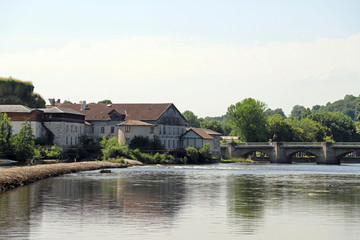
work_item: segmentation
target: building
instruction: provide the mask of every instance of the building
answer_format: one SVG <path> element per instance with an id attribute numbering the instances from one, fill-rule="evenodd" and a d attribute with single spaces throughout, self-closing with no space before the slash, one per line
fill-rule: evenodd
<path id="1" fill-rule="evenodd" d="M 53 143 L 62 147 L 68 147 L 78 144 L 82 135 L 84 135 L 85 125 L 85 115 L 71 109 L 60 107 L 56 107 L 45 109 L 33 109 L 20 105 L 0 105 L 0 112 L 5 113 L 10 118 L 13 129 L 13 134 L 18 134 L 24 122 L 28 121 L 32 127 L 34 135 L 36 139 L 49 138 L 53 139 Z"/>
<path id="2" fill-rule="evenodd" d="M 194 147 L 200 149 L 205 144 L 209 143 L 210 145 L 210 150 L 212 153 L 214 157 L 220 157 L 221 152 L 220 147 L 220 138 L 221 134 L 212 130 L 208 129 L 194 128 L 187 128 L 187 129 L 186 133 L 181 136 L 181 142 L 182 148 L 190 147 Z"/>
<path id="3" fill-rule="evenodd" d="M 181 148 L 180 138 L 186 131 L 186 120 L 173 103 L 164 103 L 126 104 L 86 104 L 84 100 L 81 104 L 62 104 L 61 107 L 69 108 L 79 112 L 85 115 L 86 127 L 85 134 L 92 137 L 99 142 L 104 136 L 108 138 L 113 137 L 118 137 L 119 141 L 129 143 L 134 136 L 148 136 L 149 138 L 158 137 L 167 151 Z"/>

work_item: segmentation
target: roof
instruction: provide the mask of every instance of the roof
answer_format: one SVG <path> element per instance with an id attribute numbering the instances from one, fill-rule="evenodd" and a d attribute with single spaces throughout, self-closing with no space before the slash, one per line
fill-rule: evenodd
<path id="1" fill-rule="evenodd" d="M 156 126 L 153 124 L 147 123 L 142 121 L 136 120 L 127 120 L 123 122 L 122 122 L 116 125 L 119 126 Z"/>
<path id="2" fill-rule="evenodd" d="M 0 105 L 0 112 L 6 112 L 4 113 L 8 112 L 9 114 L 9 112 L 28 113 L 33 112 L 31 111 L 35 110 L 28 107 L 21 105 Z"/>
<path id="3" fill-rule="evenodd" d="M 72 109 L 85 115 L 85 119 L 88 121 L 107 121 L 111 120 L 109 114 L 111 111 L 115 110 L 121 114 L 125 115 L 125 120 L 153 121 L 158 120 L 167 109 L 174 104 L 170 103 L 149 103 L 145 104 L 87 104 L 85 110 L 81 110 L 81 104 L 63 104 L 60 106 Z"/>
<path id="4" fill-rule="evenodd" d="M 214 138 L 206 132 L 206 129 L 196 128 L 188 128 L 186 133 L 184 135 L 189 132 L 192 131 L 194 132 L 199 136 L 204 139 L 208 139 L 211 140 Z"/>
<path id="5" fill-rule="evenodd" d="M 61 107 L 54 107 L 50 108 L 40 109 L 41 110 L 45 113 L 65 113 L 70 114 L 83 115 L 84 117 L 84 114 L 69 108 Z"/>

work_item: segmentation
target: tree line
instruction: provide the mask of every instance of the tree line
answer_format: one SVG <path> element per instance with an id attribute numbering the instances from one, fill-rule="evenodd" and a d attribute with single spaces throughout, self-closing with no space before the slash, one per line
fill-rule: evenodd
<path id="1" fill-rule="evenodd" d="M 30 82 L 22 81 L 15 79 L 11 77 L 7 78 L 0 78 L 0 104 L 18 104 L 27 106 L 33 108 L 45 108 L 45 100 L 38 94 L 33 92 L 34 88 L 33 84 Z"/>
<path id="2" fill-rule="evenodd" d="M 321 142 L 325 141 L 330 142 L 347 142 L 360 141 L 360 124 L 354 120 L 360 120 L 360 112 L 358 111 L 360 99 L 350 95 L 346 95 L 344 99 L 337 101 L 333 104 L 329 103 L 325 106 L 316 105 L 311 109 L 298 105 L 294 106 L 289 117 L 286 116 L 281 108 L 273 110 L 266 107 L 265 103 L 251 98 L 247 98 L 242 101 L 228 107 L 226 115 L 220 117 L 210 118 L 212 117 L 198 118 L 192 111 L 185 111 L 183 114 L 187 120 L 189 126 L 194 127 L 208 128 L 227 136 L 239 136 L 242 141 L 252 142 L 273 141 L 300 142 Z M 350 104 L 355 104 L 352 108 Z"/>

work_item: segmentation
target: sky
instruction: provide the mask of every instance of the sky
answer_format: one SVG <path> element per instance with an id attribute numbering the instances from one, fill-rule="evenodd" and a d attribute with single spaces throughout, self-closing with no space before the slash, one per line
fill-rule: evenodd
<path id="1" fill-rule="evenodd" d="M 109 98 L 114 103 L 174 103 L 180 111 L 190 110 L 200 117 L 225 115 L 229 106 L 250 97 L 263 102 L 271 109 L 282 108 L 287 115 L 296 104 L 311 108 L 317 104 L 321 105 L 341 99 L 348 94 L 360 96 L 360 0 L 310 0 L 296 1 L 274 0 L 270 1 L 260 0 L 224 0 L 220 1 L 204 0 L 178 1 L 166 0 L 101 0 L 64 0 L 60 1 L 42 0 L 0 0 L 0 77 L 9 77 L 32 82 L 35 87 L 35 92 L 41 94 L 45 99 L 52 98 L 77 102 L 84 100 L 91 103 Z"/>

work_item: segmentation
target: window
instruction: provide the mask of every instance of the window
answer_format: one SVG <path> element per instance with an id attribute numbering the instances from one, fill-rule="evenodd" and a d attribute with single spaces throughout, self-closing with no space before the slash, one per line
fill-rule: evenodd
<path id="1" fill-rule="evenodd" d="M 164 129 L 163 134 L 166 135 L 166 127 L 164 125 Z"/>
<path id="2" fill-rule="evenodd" d="M 75 131 L 77 134 L 77 126 L 75 126 Z"/>
<path id="3" fill-rule="evenodd" d="M 114 133 L 115 131 L 115 127 L 113 125 L 111 128 L 111 133 Z"/>
<path id="4" fill-rule="evenodd" d="M 161 135 L 161 129 L 163 128 L 159 127 L 159 135 Z"/>
<path id="5" fill-rule="evenodd" d="M 66 136 L 66 145 L 68 145 L 68 136 Z"/>
<path id="6" fill-rule="evenodd" d="M 153 134 L 154 132 L 154 127 L 150 127 L 150 134 Z"/>
<path id="7" fill-rule="evenodd" d="M 71 125 L 71 134 L 73 131 L 73 125 Z"/>
<path id="8" fill-rule="evenodd" d="M 171 128 L 169 126 L 168 131 L 169 135 L 171 135 Z"/>
<path id="9" fill-rule="evenodd" d="M 181 132 L 182 135 L 184 133 L 184 129 L 182 127 Z"/>
<path id="10" fill-rule="evenodd" d="M 171 148 L 171 140 L 168 140 L 168 148 Z"/>
<path id="11" fill-rule="evenodd" d="M 173 140 L 173 148 L 175 148 L 175 140 Z"/>
<path id="12" fill-rule="evenodd" d="M 175 135 L 175 128 L 173 128 L 173 135 Z"/>
<path id="13" fill-rule="evenodd" d="M 101 127 L 101 134 L 104 134 L 105 131 L 103 130 L 105 130 L 104 127 Z"/>
<path id="14" fill-rule="evenodd" d="M 180 130 L 181 129 L 177 128 L 177 135 L 180 135 Z"/>
<path id="15" fill-rule="evenodd" d="M 93 135 L 94 131 L 94 127 L 92 127 L 91 132 Z"/>
<path id="16" fill-rule="evenodd" d="M 66 132 L 69 132 L 69 125 L 67 125 L 66 128 Z"/>
<path id="17" fill-rule="evenodd" d="M 130 126 L 125 126 L 125 128 L 126 132 L 130 132 Z"/>

